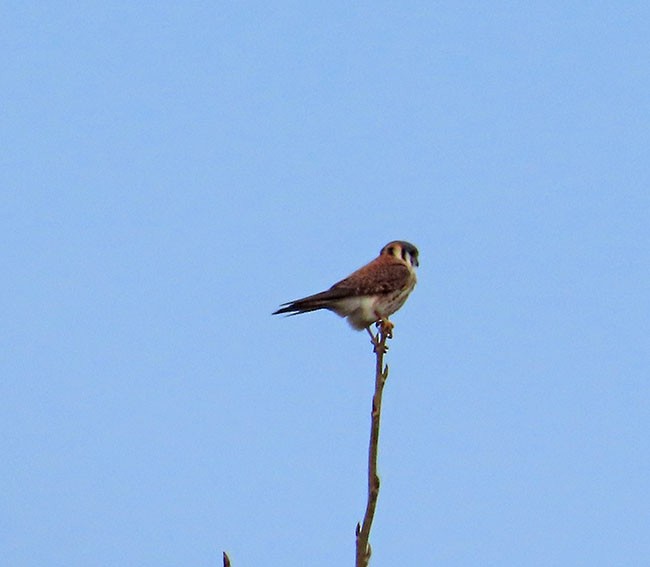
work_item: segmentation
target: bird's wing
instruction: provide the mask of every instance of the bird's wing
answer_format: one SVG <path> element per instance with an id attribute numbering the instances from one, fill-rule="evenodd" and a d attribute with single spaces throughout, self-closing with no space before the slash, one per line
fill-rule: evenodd
<path id="1" fill-rule="evenodd" d="M 352 295 L 357 296 L 378 295 L 390 292 L 407 286 L 412 276 L 407 266 L 400 262 L 384 261 L 377 259 L 358 270 L 343 280 L 333 285 L 328 292 L 339 292 L 343 298 Z"/>

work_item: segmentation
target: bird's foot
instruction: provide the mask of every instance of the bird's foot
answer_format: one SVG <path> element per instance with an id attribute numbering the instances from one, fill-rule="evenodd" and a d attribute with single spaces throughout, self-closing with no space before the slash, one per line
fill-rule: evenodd
<path id="1" fill-rule="evenodd" d="M 384 354 L 388 351 L 388 347 L 381 339 L 379 333 L 375 335 L 371 330 L 370 327 L 366 327 L 366 329 L 371 338 L 371 342 L 374 348 L 374 352 L 376 353 L 380 350 Z"/>
<path id="2" fill-rule="evenodd" d="M 377 327 L 380 334 L 385 335 L 387 338 L 392 339 L 393 335 L 394 324 L 390 320 L 386 319 L 380 319 L 376 324 Z"/>

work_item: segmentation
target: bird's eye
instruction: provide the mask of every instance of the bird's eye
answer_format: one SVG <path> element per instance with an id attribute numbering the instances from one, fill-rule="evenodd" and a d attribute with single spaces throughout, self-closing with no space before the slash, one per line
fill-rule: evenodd
<path id="1" fill-rule="evenodd" d="M 406 261 L 407 260 L 408 252 L 407 253 L 406 249 L 402 248 L 401 253 L 401 255 L 402 259 Z"/>
<path id="2" fill-rule="evenodd" d="M 390 255 L 394 255 L 394 249 L 393 247 L 389 247 L 387 250 L 387 253 Z"/>

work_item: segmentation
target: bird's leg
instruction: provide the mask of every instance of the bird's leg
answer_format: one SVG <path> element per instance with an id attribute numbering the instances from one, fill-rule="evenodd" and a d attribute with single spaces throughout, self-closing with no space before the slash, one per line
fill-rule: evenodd
<path id="1" fill-rule="evenodd" d="M 370 326 L 366 328 L 371 337 L 371 341 L 374 347 L 374 352 L 376 353 L 380 352 L 384 354 L 388 351 L 388 346 L 385 341 L 393 335 L 386 334 L 383 325 L 382 320 L 378 319 L 375 323 L 378 332 L 374 335 L 370 329 Z"/>
<path id="2" fill-rule="evenodd" d="M 393 338 L 393 332 L 394 324 L 387 318 L 383 318 L 376 322 L 379 332 L 386 334 L 387 338 Z"/>
<path id="3" fill-rule="evenodd" d="M 377 353 L 380 348 L 384 354 L 388 351 L 388 346 L 380 340 L 380 336 L 378 332 L 375 336 L 371 330 L 369 325 L 366 329 L 369 334 L 371 338 L 371 342 L 374 348 L 374 352 Z"/>

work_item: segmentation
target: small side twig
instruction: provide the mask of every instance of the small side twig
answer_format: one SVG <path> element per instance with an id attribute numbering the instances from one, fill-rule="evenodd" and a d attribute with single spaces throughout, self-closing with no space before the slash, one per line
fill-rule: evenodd
<path id="1" fill-rule="evenodd" d="M 230 559 L 227 553 L 225 552 L 223 552 L 223 567 L 231 567 L 231 564 Z"/>
<path id="2" fill-rule="evenodd" d="M 368 329 L 376 356 L 375 389 L 372 401 L 371 425 L 368 460 L 368 492 L 367 503 L 363 522 L 356 525 L 356 567 L 367 567 L 371 556 L 371 547 L 369 543 L 369 537 L 378 498 L 380 482 L 377 472 L 377 459 L 382 398 L 383 390 L 388 374 L 388 366 L 384 366 L 384 356 L 388 348 L 386 342 L 392 335 L 392 324 L 388 322 L 378 325 L 378 332 L 376 336 Z"/>

